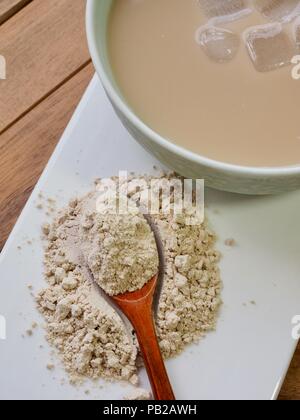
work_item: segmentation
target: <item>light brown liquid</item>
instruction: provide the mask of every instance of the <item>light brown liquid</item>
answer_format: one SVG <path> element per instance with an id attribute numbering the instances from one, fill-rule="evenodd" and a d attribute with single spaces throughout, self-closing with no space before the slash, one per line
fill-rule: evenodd
<path id="1" fill-rule="evenodd" d="M 238 53 L 232 61 L 220 64 L 209 59 L 195 40 L 195 31 L 207 21 L 196 0 L 114 0 L 108 30 L 109 53 L 114 74 L 118 85 L 126 101 L 138 116 L 151 128 L 174 143 L 212 159 L 248 166 L 283 166 L 300 164 L 300 82 L 293 79 L 291 73 L 292 67 L 288 66 L 272 71 L 261 73 L 256 70 L 248 54 L 242 38 Z M 242 35 L 245 29 L 266 22 L 257 12 L 234 22 L 218 25 Z"/>

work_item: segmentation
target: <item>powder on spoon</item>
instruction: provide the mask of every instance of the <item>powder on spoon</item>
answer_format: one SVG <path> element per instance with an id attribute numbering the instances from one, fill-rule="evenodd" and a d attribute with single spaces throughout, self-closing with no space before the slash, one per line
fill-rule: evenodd
<path id="1" fill-rule="evenodd" d="M 94 279 L 105 292 L 111 296 L 134 291 L 141 289 L 158 271 L 158 254 L 154 235 L 149 225 L 142 214 L 138 212 L 131 214 L 122 215 L 108 214 L 99 214 L 96 212 L 89 212 L 84 218 L 84 222 L 81 224 L 80 235 L 82 242 L 82 247 L 83 253 L 86 263 L 93 275 Z"/>

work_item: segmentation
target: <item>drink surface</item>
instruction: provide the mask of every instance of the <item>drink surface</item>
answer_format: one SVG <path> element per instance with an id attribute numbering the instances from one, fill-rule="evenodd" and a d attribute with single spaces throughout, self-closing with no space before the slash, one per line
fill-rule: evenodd
<path id="1" fill-rule="evenodd" d="M 297 52 L 294 36 L 296 22 L 271 23 L 267 16 L 257 10 L 241 16 L 236 20 L 227 19 L 208 22 L 214 10 L 205 11 L 199 0 L 114 0 L 108 30 L 108 45 L 111 63 L 116 81 L 126 101 L 136 114 L 151 128 L 174 143 L 211 159 L 247 166 L 286 166 L 300 164 L 300 81 L 292 77 L 293 65 L 289 62 Z"/>

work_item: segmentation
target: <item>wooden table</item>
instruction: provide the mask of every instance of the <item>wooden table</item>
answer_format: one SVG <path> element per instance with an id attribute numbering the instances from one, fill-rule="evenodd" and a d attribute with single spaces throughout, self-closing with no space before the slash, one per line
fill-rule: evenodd
<path id="1" fill-rule="evenodd" d="M 94 73 L 86 43 L 84 20 L 85 0 L 0 0 L 0 55 L 5 56 L 7 67 L 7 79 L 0 81 L 0 250 L 2 248 L 19 214 L 31 192 L 91 78 Z M 281 399 L 300 399 L 300 345 L 291 366 L 280 396 Z"/>

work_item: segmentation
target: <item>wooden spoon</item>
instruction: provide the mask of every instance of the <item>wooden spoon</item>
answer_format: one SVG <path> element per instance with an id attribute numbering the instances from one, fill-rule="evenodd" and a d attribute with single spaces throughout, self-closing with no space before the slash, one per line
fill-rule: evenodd
<path id="1" fill-rule="evenodd" d="M 141 289 L 135 292 L 130 292 L 120 295 L 111 297 L 113 301 L 131 322 L 135 330 L 150 382 L 152 387 L 153 395 L 156 400 L 175 400 L 175 399 L 160 350 L 155 330 L 153 312 L 154 297 L 158 280 L 157 274 Z"/>

